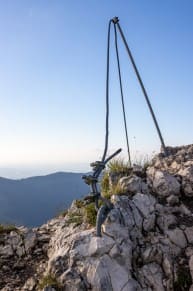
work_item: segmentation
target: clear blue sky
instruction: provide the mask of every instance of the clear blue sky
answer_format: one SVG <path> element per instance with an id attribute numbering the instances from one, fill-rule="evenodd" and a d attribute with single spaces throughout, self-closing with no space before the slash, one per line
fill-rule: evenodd
<path id="1" fill-rule="evenodd" d="M 104 144 L 106 51 L 107 25 L 110 18 L 118 16 L 122 27 L 151 100 L 167 145 L 192 144 L 193 107 L 193 1 L 171 0 L 154 1 L 150 0 L 117 1 L 111 0 L 101 1 L 91 0 L 78 1 L 24 0 L 1 1 L 0 3 L 0 150 L 0 175 L 9 177 L 24 176 L 62 170 L 82 171 L 89 170 L 89 163 L 99 158 L 102 154 Z M 159 150 L 160 144 L 144 99 L 122 43 L 120 41 L 120 49 L 130 144 L 133 158 Z M 114 50 L 112 49 L 111 59 L 110 152 L 120 147 L 126 148 L 120 104 L 120 99 Z"/>

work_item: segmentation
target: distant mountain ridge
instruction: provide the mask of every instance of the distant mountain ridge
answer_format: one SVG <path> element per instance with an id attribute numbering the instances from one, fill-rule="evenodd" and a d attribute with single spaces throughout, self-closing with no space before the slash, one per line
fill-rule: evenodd
<path id="1" fill-rule="evenodd" d="M 81 177 L 82 177 L 83 173 L 59 172 L 54 173 L 43 176 L 37 176 L 20 179 L 11 179 L 0 177 L 0 223 L 14 223 L 29 226 L 37 226 L 45 222 L 62 210 L 69 207 L 73 199 L 76 199 L 81 197 L 88 193 L 88 188 L 84 183 Z"/>

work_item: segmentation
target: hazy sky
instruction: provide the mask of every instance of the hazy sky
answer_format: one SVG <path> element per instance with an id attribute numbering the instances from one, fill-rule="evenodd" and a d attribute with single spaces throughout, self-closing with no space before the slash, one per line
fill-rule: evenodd
<path id="1" fill-rule="evenodd" d="M 156 1 L 152 0 L 119 1 L 109 0 L 102 1 L 90 0 L 77 1 L 53 0 L 13 0 L 6 1 L 0 0 L 0 142 L 0 175 L 9 177 L 24 176 L 62 170 L 84 171 L 89 169 L 89 163 L 101 157 L 104 145 L 105 107 L 106 42 L 108 19 L 119 15 L 121 25 L 134 57 L 149 95 L 167 145 L 192 144 L 193 107 L 193 1 L 171 0 Z M 160 143 L 143 96 L 124 48 L 120 40 L 120 51 L 130 144 L 133 158 L 159 150 Z M 125 148 L 125 141 L 116 66 L 113 39 L 112 40 L 111 67 L 110 142 L 110 152 L 120 147 Z"/>

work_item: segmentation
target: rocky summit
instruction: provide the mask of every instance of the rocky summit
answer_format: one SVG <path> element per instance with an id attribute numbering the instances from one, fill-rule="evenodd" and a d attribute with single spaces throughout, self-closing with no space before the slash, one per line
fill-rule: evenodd
<path id="1" fill-rule="evenodd" d="M 144 167 L 135 164 L 128 172 L 114 173 L 109 173 L 109 182 L 111 193 L 110 198 L 114 206 L 107 218 L 102 228 L 102 237 L 96 237 L 94 224 L 95 220 L 93 209 L 82 200 L 74 201 L 71 207 L 62 215 L 52 220 L 38 228 L 28 229 L 24 227 L 0 226 L 0 290 L 6 291 L 55 290 L 81 291 L 85 290 L 130 291 L 145 290 L 149 291 L 180 290 L 188 290 L 193 291 L 193 145 L 178 147 L 167 147 L 168 156 L 164 157 L 163 153 L 156 155 L 149 164 Z M 114 184 L 119 186 L 113 194 Z"/>

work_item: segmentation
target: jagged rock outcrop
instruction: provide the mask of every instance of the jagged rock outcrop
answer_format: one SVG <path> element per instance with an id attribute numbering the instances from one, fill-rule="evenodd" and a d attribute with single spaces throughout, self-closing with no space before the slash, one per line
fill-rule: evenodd
<path id="1" fill-rule="evenodd" d="M 74 202 L 65 216 L 53 219 L 43 226 L 29 230 L 25 228 L 9 229 L 0 230 L 0 290 L 6 291 L 13 290 L 64 290 L 81 291 L 85 290 L 132 291 L 136 290 L 163 291 L 193 290 L 193 178 L 193 145 L 168 149 L 169 157 L 164 157 L 162 153 L 154 157 L 147 169 L 134 166 L 133 170 L 128 172 L 128 176 L 119 175 L 118 182 L 123 190 L 121 195 L 112 195 L 111 200 L 114 206 L 103 226 L 103 237 L 96 237 L 95 228 L 90 226 L 84 218 L 84 203 L 80 201 L 78 203 Z M 113 176 L 114 182 L 117 178 Z"/>

